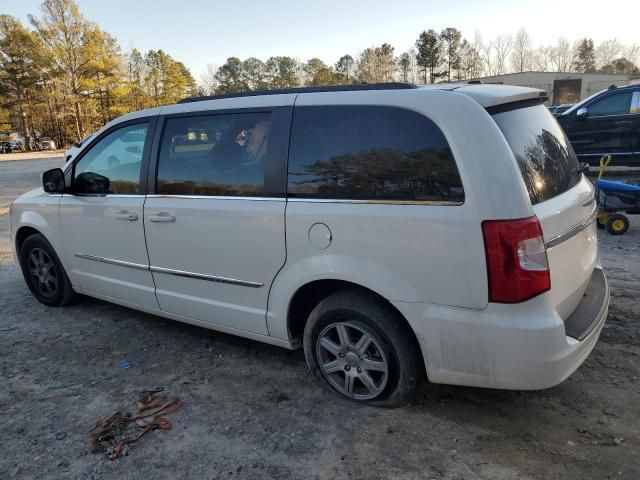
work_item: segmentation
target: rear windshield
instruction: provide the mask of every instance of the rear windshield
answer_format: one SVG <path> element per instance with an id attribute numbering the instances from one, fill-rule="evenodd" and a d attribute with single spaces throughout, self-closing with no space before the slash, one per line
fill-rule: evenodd
<path id="1" fill-rule="evenodd" d="M 532 204 L 537 204 L 556 196 L 568 190 L 578 183 L 581 175 L 577 158 L 563 131 L 546 107 L 540 103 L 536 105 L 513 109 L 493 114 L 493 118 L 504 135 L 514 154 L 517 161 L 531 200 Z"/>

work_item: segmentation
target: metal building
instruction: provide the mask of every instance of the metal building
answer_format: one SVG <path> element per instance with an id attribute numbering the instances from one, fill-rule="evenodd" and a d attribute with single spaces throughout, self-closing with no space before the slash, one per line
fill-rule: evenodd
<path id="1" fill-rule="evenodd" d="M 549 97 L 548 105 L 557 105 L 571 103 L 576 103 L 599 91 L 607 88 L 612 85 L 621 86 L 633 83 L 640 83 L 640 77 L 623 74 L 593 73 L 551 72 L 528 71 L 524 72 L 482 77 L 475 79 L 488 84 L 500 84 L 532 87 L 547 90 Z"/>

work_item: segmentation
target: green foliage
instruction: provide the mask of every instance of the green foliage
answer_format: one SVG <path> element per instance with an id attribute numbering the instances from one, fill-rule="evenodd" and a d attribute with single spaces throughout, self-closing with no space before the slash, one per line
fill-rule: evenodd
<path id="1" fill-rule="evenodd" d="M 356 65 L 353 57 L 347 54 L 341 57 L 335 64 L 334 68 L 336 79 L 340 83 L 351 83 L 353 80 Z"/>
<path id="2" fill-rule="evenodd" d="M 594 43 L 592 39 L 588 38 L 584 38 L 579 42 L 577 49 L 577 59 L 575 62 L 575 70 L 582 72 L 596 72 L 596 63 Z"/>
<path id="3" fill-rule="evenodd" d="M 116 39 L 82 16 L 74 0 L 46 0 L 42 3 L 40 16 L 29 16 L 33 31 L 29 30 L 16 19 L 6 15 L 0 15 L 0 105 L 2 109 L 2 129 L 18 131 L 24 135 L 27 147 L 37 135 L 51 136 L 59 146 L 72 143 L 116 117 L 131 111 L 175 102 L 187 96 L 196 94 L 197 88 L 195 81 L 186 66 L 161 51 L 150 51 L 144 55 L 135 49 L 127 56 L 123 55 Z"/>
<path id="4" fill-rule="evenodd" d="M 444 62 L 447 72 L 447 80 L 451 82 L 451 74 L 453 70 L 459 70 L 461 60 L 460 57 L 460 50 L 462 35 L 460 31 L 452 27 L 448 27 L 441 32 L 440 37 L 443 46 Z"/>
<path id="5" fill-rule="evenodd" d="M 610 63 L 602 67 L 601 71 L 606 73 L 615 74 L 640 75 L 640 69 L 634 63 L 623 57 L 614 60 Z"/>
<path id="6" fill-rule="evenodd" d="M 424 83 L 427 83 L 428 78 L 432 84 L 438 76 L 437 70 L 441 65 L 443 60 L 442 55 L 443 46 L 439 34 L 431 29 L 421 33 L 416 42 L 417 55 L 416 57 L 417 65 L 422 68 L 423 73 Z"/>

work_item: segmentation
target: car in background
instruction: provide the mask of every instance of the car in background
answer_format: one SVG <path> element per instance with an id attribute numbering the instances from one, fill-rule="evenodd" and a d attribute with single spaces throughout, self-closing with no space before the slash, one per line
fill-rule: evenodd
<path id="1" fill-rule="evenodd" d="M 557 116 L 565 112 L 575 105 L 576 104 L 570 103 L 568 104 L 563 104 L 553 107 L 554 109 L 551 113 L 555 116 Z"/>
<path id="2" fill-rule="evenodd" d="M 49 137 L 40 137 L 37 142 L 37 146 L 38 150 L 54 150 L 56 149 L 56 145 L 54 141 Z"/>
<path id="3" fill-rule="evenodd" d="M 549 111 L 549 112 L 555 115 L 556 109 L 559 107 L 556 105 L 552 105 L 547 107 Z"/>
<path id="4" fill-rule="evenodd" d="M 11 150 L 13 152 L 19 151 L 23 151 L 25 150 L 24 143 L 20 140 L 15 140 L 10 142 Z"/>
<path id="5" fill-rule="evenodd" d="M 11 145 L 9 141 L 0 141 L 0 153 L 4 154 L 12 152 L 11 151 Z"/>
<path id="6" fill-rule="evenodd" d="M 605 155 L 611 155 L 616 165 L 629 166 L 640 165 L 640 84 L 619 87 L 612 86 L 589 97 L 556 117 L 557 120 L 563 129 L 580 161 L 588 163 L 593 166 L 597 166 L 601 157 Z"/>

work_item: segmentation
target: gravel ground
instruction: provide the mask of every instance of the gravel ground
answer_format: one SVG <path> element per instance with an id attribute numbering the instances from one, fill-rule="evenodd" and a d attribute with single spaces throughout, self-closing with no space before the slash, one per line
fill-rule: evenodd
<path id="1" fill-rule="evenodd" d="M 555 388 L 537 392 L 504 391 L 430 385 L 421 386 L 414 406 L 393 410 L 369 408 L 336 398 L 313 384 L 301 351 L 293 352 L 163 319 L 87 298 L 66 309 L 47 308 L 31 297 L 8 251 L 6 210 L 0 201 L 0 364 L 1 478 L 158 479 L 180 478 L 381 479 L 640 479 L 640 217 L 632 218 L 632 228 L 622 237 L 600 234 L 601 256 L 612 286 L 611 313 L 595 351 L 571 378 Z M 118 410 L 135 411 L 136 391 L 163 386 L 170 395 L 183 399 L 183 408 L 170 415 L 174 429 L 149 433 L 131 447 L 128 456 L 111 462 L 102 454 L 91 453 L 88 431 L 99 417 L 105 417 Z M 0 168 L 0 198 L 10 198 L 17 189 L 38 183 L 35 161 L 32 173 L 16 168 L 9 174 Z M 133 367 L 120 368 L 127 359 Z"/>

